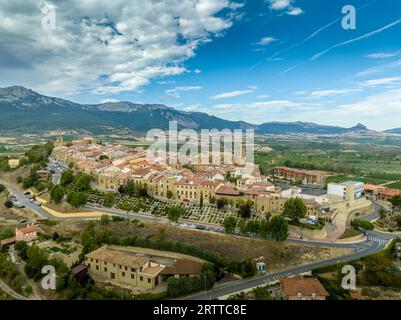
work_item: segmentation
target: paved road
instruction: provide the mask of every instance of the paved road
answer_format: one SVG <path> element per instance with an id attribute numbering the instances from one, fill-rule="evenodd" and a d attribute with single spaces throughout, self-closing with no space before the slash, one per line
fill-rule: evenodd
<path id="1" fill-rule="evenodd" d="M 209 291 L 185 297 L 184 300 L 206 300 L 217 299 L 221 297 L 234 294 L 238 292 L 258 286 L 264 285 L 270 282 L 278 281 L 282 277 L 287 277 L 311 271 L 315 269 L 328 266 L 339 263 L 351 261 L 377 252 L 381 250 L 386 246 L 384 242 L 369 241 L 365 243 L 365 248 L 357 251 L 357 252 L 343 256 L 321 261 L 307 265 L 288 268 L 284 270 L 245 280 L 237 281 L 226 284 Z"/>
<path id="2" fill-rule="evenodd" d="M 393 234 L 386 234 L 375 231 L 367 231 L 367 240 L 361 242 L 352 244 L 294 239 L 289 239 L 288 242 L 306 245 L 322 247 L 353 248 L 356 252 L 344 256 L 317 262 L 312 264 L 290 268 L 251 279 L 237 281 L 220 286 L 206 293 L 202 293 L 188 297 L 187 299 L 195 299 L 200 300 L 215 299 L 219 297 L 231 294 L 276 280 L 283 276 L 289 276 L 310 271 L 314 269 L 360 258 L 382 250 L 385 246 L 394 236 Z M 124 211 L 116 209 L 102 208 L 91 206 L 85 206 L 86 209 L 92 211 L 99 211 L 130 219 L 136 219 L 147 222 L 169 223 L 168 219 L 161 217 L 156 217 L 149 214 L 129 214 Z M 65 220 L 62 218 L 57 218 L 52 216 L 41 208 L 29 202 L 21 191 L 14 186 L 9 186 L 13 193 L 22 204 L 43 218 L 57 220 Z M 222 227 L 205 223 L 187 221 L 188 224 L 194 224 L 200 226 L 214 227 L 217 231 L 223 231 Z M 375 205 L 375 212 L 364 217 L 366 219 L 372 219 L 377 215 L 380 208 Z"/>
<path id="3" fill-rule="evenodd" d="M 0 289 L 1 289 L 10 296 L 15 299 L 20 300 L 29 300 L 28 298 L 23 296 L 16 292 L 11 288 L 1 279 L 0 280 Z"/>

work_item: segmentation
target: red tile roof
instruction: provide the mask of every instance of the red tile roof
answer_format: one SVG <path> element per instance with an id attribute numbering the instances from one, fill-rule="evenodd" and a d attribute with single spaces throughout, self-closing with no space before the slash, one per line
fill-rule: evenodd
<path id="1" fill-rule="evenodd" d="M 329 294 L 320 282 L 315 278 L 305 278 L 301 276 L 297 276 L 290 278 L 283 278 L 281 281 L 282 290 L 287 297 L 296 296 L 300 293 L 304 296 L 310 296 L 314 293 L 317 296 L 328 296 Z"/>
<path id="2" fill-rule="evenodd" d="M 216 194 L 219 195 L 237 196 L 241 193 L 234 187 L 229 185 L 222 185 L 216 190 Z"/>

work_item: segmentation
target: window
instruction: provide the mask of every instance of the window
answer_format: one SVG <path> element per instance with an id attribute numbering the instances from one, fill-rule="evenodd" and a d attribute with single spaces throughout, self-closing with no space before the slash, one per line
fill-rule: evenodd
<path id="1" fill-rule="evenodd" d="M 99 266 L 96 266 L 96 270 L 99 270 Z"/>
<path id="2" fill-rule="evenodd" d="M 107 272 L 107 268 L 105 266 L 104 271 L 105 272 Z"/>
<path id="3" fill-rule="evenodd" d="M 135 275 L 133 274 L 131 274 L 131 279 L 134 279 L 135 277 Z"/>
<path id="4" fill-rule="evenodd" d="M 151 284 L 151 279 L 147 279 L 149 284 L 150 282 Z"/>
<path id="5" fill-rule="evenodd" d="M 114 279 L 115 279 L 115 273 L 112 272 L 111 274 L 111 278 Z"/>
<path id="6" fill-rule="evenodd" d="M 122 272 L 122 276 L 125 277 L 125 272 Z"/>
<path id="7" fill-rule="evenodd" d="M 141 275 L 140 277 L 140 281 L 143 281 L 143 277 Z"/>

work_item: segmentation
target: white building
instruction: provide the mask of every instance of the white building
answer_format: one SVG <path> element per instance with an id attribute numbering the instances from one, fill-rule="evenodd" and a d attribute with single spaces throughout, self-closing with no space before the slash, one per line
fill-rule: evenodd
<path id="1" fill-rule="evenodd" d="M 353 199 L 358 199 L 362 197 L 364 190 L 364 183 L 360 182 L 350 181 L 346 181 L 348 182 L 338 183 L 330 183 L 328 184 L 327 193 L 329 195 L 336 196 L 340 197 L 344 199 L 351 199 L 353 196 Z"/>

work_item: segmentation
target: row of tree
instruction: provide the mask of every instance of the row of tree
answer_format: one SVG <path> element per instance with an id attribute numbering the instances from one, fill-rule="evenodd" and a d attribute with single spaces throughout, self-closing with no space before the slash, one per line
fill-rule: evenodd
<path id="1" fill-rule="evenodd" d="M 226 233 L 232 234 L 236 232 L 238 226 L 239 234 L 246 235 L 253 235 L 258 236 L 262 238 L 266 238 L 270 237 L 277 241 L 285 241 L 288 237 L 288 223 L 283 217 L 279 216 L 273 217 L 270 221 L 266 220 L 259 221 L 257 220 L 251 220 L 239 219 L 233 216 L 225 218 L 223 223 Z"/>

